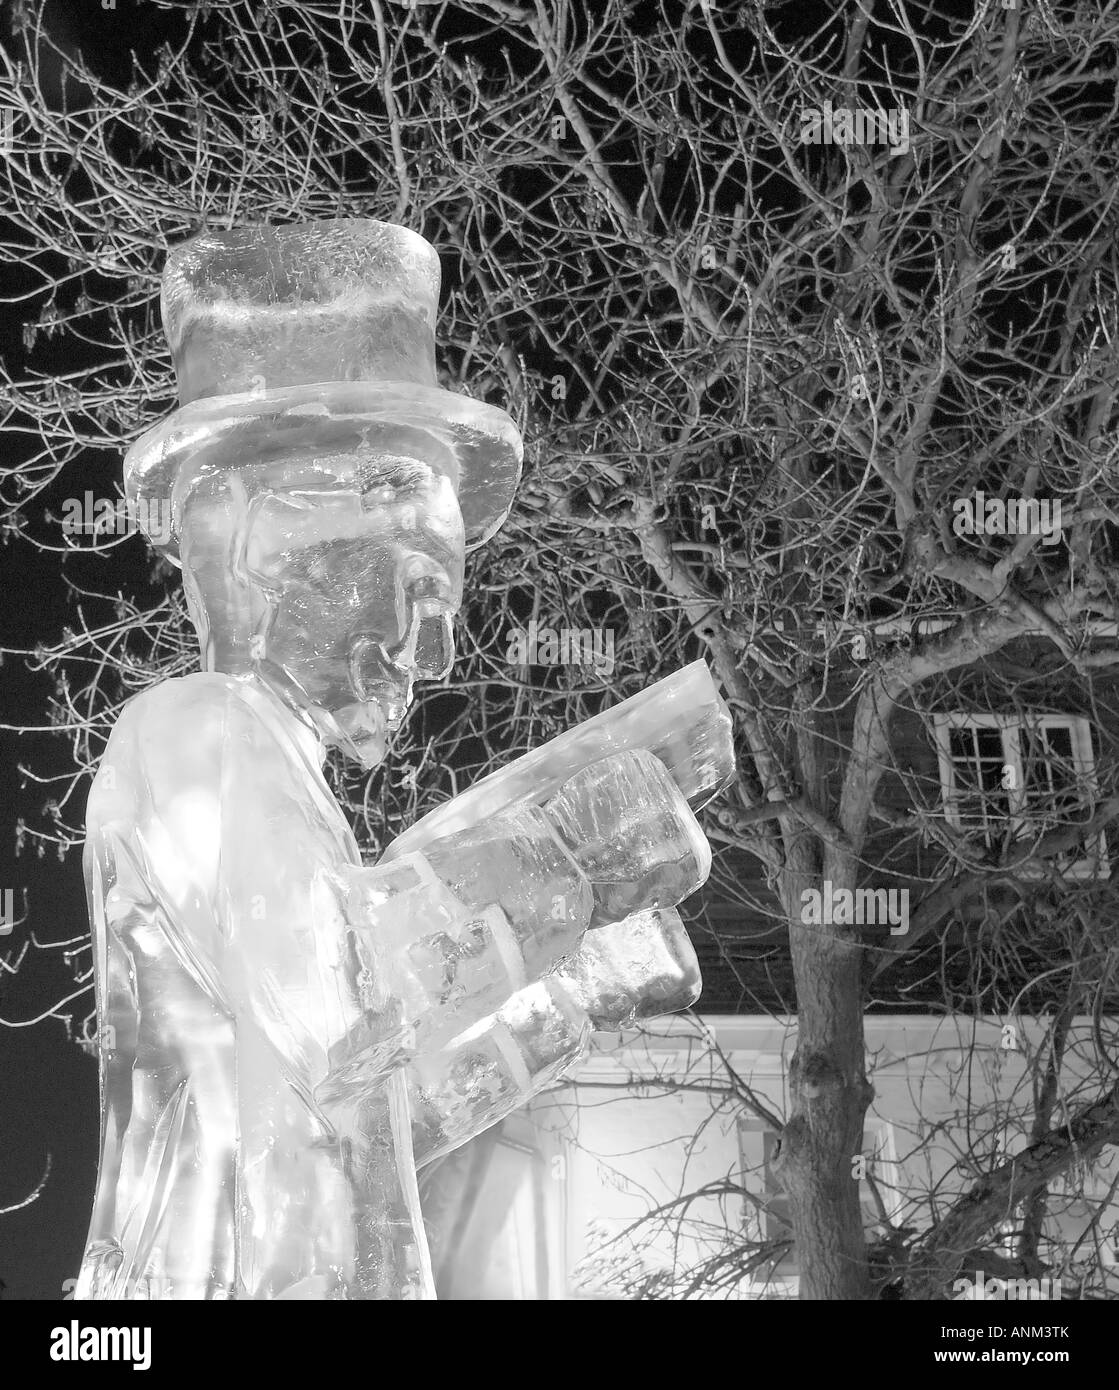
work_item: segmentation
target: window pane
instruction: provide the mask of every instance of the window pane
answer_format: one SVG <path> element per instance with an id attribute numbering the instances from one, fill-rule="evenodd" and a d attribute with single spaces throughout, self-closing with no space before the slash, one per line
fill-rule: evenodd
<path id="1" fill-rule="evenodd" d="M 1026 802 L 1034 833 L 1039 833 L 1085 819 L 1091 808 L 1081 806 L 1086 797 L 1074 756 L 1072 729 L 1068 725 L 1021 730 Z"/>
<path id="2" fill-rule="evenodd" d="M 954 807 L 964 828 L 989 831 L 985 838 L 990 846 L 1005 837 L 1007 821 L 1011 811 L 1008 789 L 1003 788 L 1005 758 L 1001 730 L 983 727 L 969 726 L 949 729 L 949 742 L 954 778 Z"/>

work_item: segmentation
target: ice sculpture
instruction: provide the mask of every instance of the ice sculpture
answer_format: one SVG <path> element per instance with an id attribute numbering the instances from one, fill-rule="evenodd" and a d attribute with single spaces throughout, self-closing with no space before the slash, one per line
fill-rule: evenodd
<path id="1" fill-rule="evenodd" d="M 414 680 L 448 673 L 466 550 L 490 537 L 507 513 L 520 468 L 520 436 L 503 411 L 438 389 L 433 362 L 439 260 L 422 237 L 389 223 L 346 220 L 202 234 L 169 254 L 162 307 L 180 388 L 181 408 L 136 443 L 125 460 L 126 493 L 141 520 L 170 506 L 172 529 L 150 537 L 180 566 L 206 669 L 156 686 L 128 703 L 113 731 L 89 798 L 85 857 L 100 1017 L 101 1149 L 95 1204 L 76 1296 L 97 1299 L 396 1299 L 433 1297 L 415 1168 L 492 1124 L 578 1061 L 593 1027 L 616 1027 L 695 1002 L 699 971 L 675 906 L 707 878 L 711 854 L 692 812 L 732 771 L 729 719 L 704 667 L 693 667 L 521 759 L 419 824 L 377 866 L 363 866 L 351 831 L 321 772 L 327 744 L 373 767 L 410 701 Z"/>
<path id="2" fill-rule="evenodd" d="M 553 1083 L 583 1057 L 593 1029 L 617 1031 L 643 1020 L 690 1007 L 699 997 L 700 977 L 696 958 L 678 913 L 670 909 L 643 911 L 589 934 L 572 960 L 540 982 L 519 991 L 493 1016 L 462 1032 L 439 1051 L 418 1055 L 407 1067 L 417 1169 L 457 1147 Z"/>

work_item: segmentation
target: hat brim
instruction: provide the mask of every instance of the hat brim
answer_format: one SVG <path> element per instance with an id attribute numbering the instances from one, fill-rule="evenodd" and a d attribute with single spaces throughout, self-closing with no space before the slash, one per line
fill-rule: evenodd
<path id="1" fill-rule="evenodd" d="M 447 473 L 457 468 L 456 486 L 468 551 L 482 544 L 498 530 L 508 515 L 519 478 L 523 452 L 520 434 L 509 415 L 497 407 L 438 388 L 408 383 L 337 382 L 295 386 L 266 392 L 204 398 L 190 403 L 140 437 L 128 451 L 124 464 L 125 495 L 142 516 L 170 501 L 171 535 L 158 541 L 159 548 L 177 563 L 182 510 L 189 495 L 206 478 L 256 465 L 282 465 L 287 458 L 313 471 L 318 458 L 336 480 L 338 461 L 351 456 L 356 462 L 380 452 L 394 452 L 402 436 L 414 440 L 416 430 L 432 436 L 443 448 L 435 451 Z"/>

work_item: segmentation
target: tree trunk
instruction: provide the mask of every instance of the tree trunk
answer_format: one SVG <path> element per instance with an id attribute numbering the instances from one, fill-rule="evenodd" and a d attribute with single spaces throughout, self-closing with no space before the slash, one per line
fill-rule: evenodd
<path id="1" fill-rule="evenodd" d="M 854 1157 L 861 1152 L 864 1117 L 874 1091 L 866 1078 L 861 986 L 861 947 L 845 927 L 803 924 L 800 917 L 801 890 L 821 887 L 817 876 L 798 875 L 789 879 L 795 891 L 786 902 L 798 1006 L 798 1040 L 789 1075 L 791 1108 L 778 1155 L 777 1170 L 789 1196 L 794 1238 L 800 1265 L 800 1298 L 834 1301 L 866 1300 L 872 1297 Z"/>

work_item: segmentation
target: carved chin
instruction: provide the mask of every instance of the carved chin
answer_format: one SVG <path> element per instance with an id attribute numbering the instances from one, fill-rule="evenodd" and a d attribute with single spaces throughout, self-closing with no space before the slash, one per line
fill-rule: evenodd
<path id="1" fill-rule="evenodd" d="M 349 705 L 336 713 L 333 719 L 337 732 L 330 740 L 348 756 L 370 769 L 379 765 L 385 757 L 389 731 L 400 722 L 402 711 L 394 718 L 377 702 L 362 702 Z"/>

